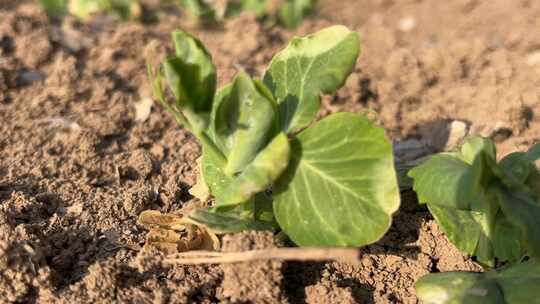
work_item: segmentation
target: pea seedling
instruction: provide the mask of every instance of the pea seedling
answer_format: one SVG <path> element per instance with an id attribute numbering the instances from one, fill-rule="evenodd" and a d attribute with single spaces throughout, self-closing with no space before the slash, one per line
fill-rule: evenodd
<path id="1" fill-rule="evenodd" d="M 495 146 L 491 140 L 478 137 L 474 137 L 466 141 L 459 152 L 443 153 L 433 156 L 422 164 L 408 172 L 413 179 L 413 189 L 417 192 L 420 203 L 426 203 L 438 224 L 449 239 L 461 250 L 474 256 L 488 270 L 485 274 L 456 272 L 426 275 L 416 283 L 417 294 L 426 303 L 531 303 L 538 299 L 538 287 L 540 283 L 540 268 L 538 263 L 533 260 L 519 264 L 525 255 L 537 260 L 540 256 L 540 174 L 534 163 L 540 158 L 540 144 L 535 145 L 526 152 L 517 152 L 509 154 L 497 163 Z M 506 267 L 496 270 L 489 269 L 500 263 L 507 263 Z"/>
<path id="2" fill-rule="evenodd" d="M 365 117 L 350 113 L 335 113 L 314 123 L 320 107 L 320 95 L 333 93 L 342 86 L 354 67 L 359 51 L 359 35 L 342 26 L 333 26 L 303 38 L 295 37 L 288 46 L 274 57 L 261 80 L 254 79 L 241 71 L 230 84 L 216 91 L 216 70 L 210 55 L 198 39 L 182 31 L 175 31 L 172 36 L 176 53 L 164 61 L 158 69 L 148 68 L 156 98 L 174 118 L 199 139 L 203 150 L 198 192 L 207 187 L 215 200 L 214 206 L 208 209 L 197 209 L 187 215 L 187 219 L 216 233 L 224 233 L 245 230 L 280 229 L 299 246 L 359 246 L 376 241 L 389 229 L 392 214 L 397 210 L 400 201 L 391 145 L 383 129 L 376 126 Z M 165 92 L 164 83 L 169 87 L 170 95 Z"/>

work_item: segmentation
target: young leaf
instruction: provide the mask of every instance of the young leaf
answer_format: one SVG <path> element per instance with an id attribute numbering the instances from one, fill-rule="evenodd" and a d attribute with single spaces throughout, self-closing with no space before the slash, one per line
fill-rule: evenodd
<path id="1" fill-rule="evenodd" d="M 96 13 L 104 9 L 102 1 L 90 0 L 70 0 L 68 3 L 68 11 L 73 15 L 82 20 L 87 20 L 91 15 Z"/>
<path id="2" fill-rule="evenodd" d="M 203 114 L 209 117 L 211 110 L 217 83 L 216 71 L 210 55 L 200 41 L 196 38 L 180 30 L 176 30 L 172 35 L 175 48 L 175 57 L 169 58 L 163 65 L 164 72 L 170 88 L 176 100 L 177 106 L 181 108 L 188 108 L 197 114 Z"/>
<path id="3" fill-rule="evenodd" d="M 225 169 L 225 173 L 230 176 L 242 171 L 255 157 L 260 150 L 267 144 L 269 139 L 274 135 L 277 129 L 275 125 L 276 117 L 276 106 L 271 94 L 264 85 L 252 79 L 242 72 L 235 79 L 233 83 L 228 96 L 224 97 L 220 103 L 216 113 L 215 122 L 216 134 L 221 137 L 228 151 L 227 155 L 228 161 Z"/>
<path id="4" fill-rule="evenodd" d="M 211 210 L 199 209 L 195 209 L 188 215 L 188 219 L 199 225 L 202 225 L 214 233 L 233 233 L 248 230 L 274 230 L 272 223 L 260 221 L 242 216 L 240 216 L 232 212 L 215 212 Z"/>
<path id="5" fill-rule="evenodd" d="M 323 119 L 310 128 L 303 131 L 291 142 L 291 163 L 273 189 L 274 199 L 274 212 L 279 225 L 294 242 L 302 246 L 361 246 L 378 240 L 389 228 L 392 214 L 397 210 L 400 200 L 393 160 L 392 148 L 382 129 L 374 126 L 367 118 L 350 113 L 337 113 Z"/>
<path id="6" fill-rule="evenodd" d="M 503 187 L 499 187 L 497 190 L 500 205 L 503 212 L 508 219 L 508 221 L 517 227 L 522 233 L 523 246 L 527 251 L 528 254 L 537 258 L 540 258 L 540 226 L 538 221 L 540 218 L 540 203 L 531 198 L 531 196 L 526 193 L 521 193 L 516 191 L 512 191 Z"/>
<path id="7" fill-rule="evenodd" d="M 188 15 L 194 22 L 198 23 L 202 21 L 214 21 L 215 17 L 215 12 L 211 5 L 207 3 L 203 0 L 179 0 L 181 5 L 186 11 Z"/>
<path id="8" fill-rule="evenodd" d="M 279 19 L 282 24 L 286 27 L 291 29 L 299 26 L 303 19 L 313 8 L 315 4 L 313 0 L 285 0 L 280 9 L 279 14 Z"/>
<path id="9" fill-rule="evenodd" d="M 485 273 L 459 272 L 450 272 L 429 274 L 419 279 L 415 284 L 416 293 L 418 297 L 423 303 L 452 304 L 459 304 L 463 303 L 472 304 L 487 304 L 498 303 L 507 304 L 540 303 L 539 300 L 538 286 L 540 286 L 540 263 L 531 260 L 526 262 L 502 268 L 496 271 L 489 271 Z"/>
<path id="10" fill-rule="evenodd" d="M 429 274 L 423 277 L 416 282 L 415 287 L 418 298 L 424 303 L 443 304 L 460 304 L 464 303 L 475 304 L 506 304 L 503 295 L 497 285 L 496 281 L 490 279 L 479 273 L 453 272 L 444 272 L 446 273 Z"/>
<path id="11" fill-rule="evenodd" d="M 342 86 L 355 65 L 360 49 L 358 33 L 349 31 L 345 26 L 333 26 L 303 38 L 295 37 L 287 47 L 273 58 L 264 76 L 264 82 L 270 89 L 279 104 L 281 130 L 287 133 L 293 133 L 306 127 L 315 119 L 320 107 L 320 94 L 329 94 L 334 92 Z"/>
<path id="12" fill-rule="evenodd" d="M 67 1 L 69 0 L 40 0 L 40 3 L 43 8 L 46 12 L 48 14 L 52 16 L 59 16 L 65 13 L 67 8 Z"/>
<path id="13" fill-rule="evenodd" d="M 288 139 L 284 133 L 280 133 L 264 148 L 239 176 L 235 177 L 228 186 L 223 195 L 217 198 L 217 206 L 222 206 L 239 204 L 245 202 L 258 193 L 268 189 L 287 167 L 289 160 L 290 149 Z"/>

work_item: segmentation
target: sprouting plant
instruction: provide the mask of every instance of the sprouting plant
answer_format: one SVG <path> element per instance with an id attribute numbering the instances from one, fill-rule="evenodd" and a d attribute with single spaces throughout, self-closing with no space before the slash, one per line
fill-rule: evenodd
<path id="1" fill-rule="evenodd" d="M 382 129 L 374 125 L 365 117 L 350 113 L 335 113 L 315 123 L 320 106 L 320 95 L 333 93 L 342 86 L 354 67 L 359 51 L 359 35 L 342 26 L 334 26 L 303 38 L 295 37 L 288 46 L 273 58 L 262 80 L 254 79 L 241 71 L 230 84 L 216 90 L 216 69 L 209 54 L 198 39 L 182 31 L 175 31 L 172 35 L 176 53 L 164 61 L 158 69 L 148 68 L 155 95 L 164 107 L 180 123 L 200 140 L 203 151 L 198 189 L 199 194 L 207 186 L 215 201 L 214 206 L 208 209 L 197 209 L 187 215 L 188 219 L 217 233 L 234 232 L 243 230 L 280 229 L 299 245 L 330 246 L 358 246 L 377 241 L 390 226 L 391 217 L 400 204 L 391 146 Z M 165 93 L 164 82 L 169 87 L 170 95 Z"/>
<path id="2" fill-rule="evenodd" d="M 279 20 L 285 27 L 290 28 L 295 28 L 300 25 L 305 16 L 311 13 L 316 5 L 315 0 L 286 0 L 279 9 Z"/>
<path id="3" fill-rule="evenodd" d="M 73 15 L 82 20 L 87 20 L 94 14 L 101 12 L 106 12 L 115 15 L 124 20 L 138 18 L 141 14 L 141 8 L 140 3 L 136 0 L 40 0 L 41 5 L 49 15 L 58 16 L 68 13 Z"/>
<path id="4" fill-rule="evenodd" d="M 484 265 L 492 267 L 498 262 L 516 261 L 526 254 L 540 258 L 540 226 L 537 221 L 540 217 L 540 175 L 534 163 L 540 156 L 540 144 L 535 145 L 527 152 L 510 153 L 497 164 L 495 147 L 491 140 L 475 137 L 466 141 L 459 152 L 443 153 L 434 156 L 408 173 L 414 180 L 413 189 L 417 192 L 420 203 L 427 203 L 428 208 L 447 237 L 461 250 L 477 257 L 478 261 Z"/>
<path id="5" fill-rule="evenodd" d="M 316 0 L 284 0 L 279 2 L 278 7 L 274 8 L 268 0 L 223 0 L 219 1 L 215 0 L 179 0 L 182 8 L 186 11 L 188 16 L 196 22 L 210 21 L 211 22 L 218 21 L 226 17 L 232 16 L 244 11 L 249 11 L 254 13 L 260 17 L 264 16 L 279 23 L 288 28 L 294 28 L 298 26 L 306 16 L 312 12 L 316 4 Z"/>
<path id="6" fill-rule="evenodd" d="M 461 148 L 460 152 L 442 153 L 434 156 L 408 173 L 413 179 L 413 188 L 417 192 L 420 203 L 426 203 L 430 211 L 445 234 L 459 249 L 472 255 L 488 270 L 484 273 L 449 272 L 424 276 L 415 285 L 419 298 L 425 303 L 509 303 L 537 303 L 540 295 L 538 288 L 540 284 L 540 265 L 536 261 L 540 255 L 540 174 L 534 162 L 540 158 L 540 144 L 535 145 L 526 152 L 517 152 L 509 154 L 497 163 L 495 147 L 491 140 L 472 136 Z M 506 263 L 505 267 L 494 271 L 490 269 L 500 263 Z M 526 255 L 534 259 L 524 263 L 519 263 Z"/>
<path id="7" fill-rule="evenodd" d="M 428 274 L 417 281 L 415 285 L 416 293 L 419 299 L 426 304 L 508 304 L 539 303 L 540 288 L 540 263 L 531 260 L 523 263 L 503 267 L 497 270 L 489 270 L 485 273 L 463 272 L 451 272 Z"/>

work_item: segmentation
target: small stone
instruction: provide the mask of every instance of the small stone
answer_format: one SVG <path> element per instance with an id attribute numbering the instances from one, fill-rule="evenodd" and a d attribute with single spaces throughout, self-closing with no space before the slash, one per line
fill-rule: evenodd
<path id="1" fill-rule="evenodd" d="M 135 110 L 135 121 L 139 122 L 143 122 L 147 120 L 151 113 L 151 111 L 153 104 L 153 100 L 150 98 L 144 98 L 138 102 L 134 104 Z"/>
<path id="2" fill-rule="evenodd" d="M 440 121 L 421 128 L 420 132 L 424 143 L 437 151 L 448 151 L 453 149 L 462 143 L 464 139 L 469 133 L 469 128 L 466 122 L 456 120 L 451 121 Z"/>
<path id="3" fill-rule="evenodd" d="M 416 28 L 417 24 L 416 19 L 411 16 L 406 16 L 408 17 L 401 18 L 398 23 L 398 27 L 401 31 L 405 32 L 409 32 Z"/>
<path id="4" fill-rule="evenodd" d="M 539 50 L 531 52 L 527 55 L 526 60 L 527 65 L 531 66 L 535 66 L 540 65 L 540 50 Z"/>

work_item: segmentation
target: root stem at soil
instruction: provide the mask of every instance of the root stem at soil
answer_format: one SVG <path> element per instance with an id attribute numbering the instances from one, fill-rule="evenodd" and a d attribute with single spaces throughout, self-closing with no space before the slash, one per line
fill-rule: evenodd
<path id="1" fill-rule="evenodd" d="M 255 250 L 239 252 L 192 251 L 185 252 L 172 255 L 165 259 L 163 263 L 170 264 L 195 265 L 200 264 L 218 264 L 248 262 L 262 260 L 277 260 L 300 261 L 327 261 L 332 260 L 351 263 L 355 263 L 359 261 L 361 254 L 359 249 L 345 248 L 274 248 L 270 249 Z"/>

